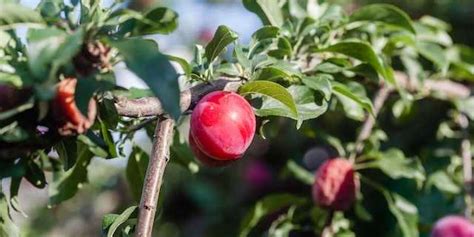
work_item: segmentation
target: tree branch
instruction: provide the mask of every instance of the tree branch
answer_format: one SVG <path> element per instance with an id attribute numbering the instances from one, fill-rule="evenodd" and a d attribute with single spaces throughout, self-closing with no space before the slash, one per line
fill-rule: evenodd
<path id="1" fill-rule="evenodd" d="M 460 99 L 470 97 L 471 90 L 462 84 L 447 80 L 427 80 L 421 85 L 414 80 L 410 80 L 407 74 L 400 72 L 395 72 L 395 76 L 398 86 L 409 91 L 421 93 L 427 95 L 437 95 L 449 99 Z M 371 134 L 376 122 L 376 118 L 388 96 L 394 89 L 382 84 L 373 101 L 374 107 L 374 116 L 369 115 L 364 123 L 356 141 L 354 152 L 350 155 L 349 160 L 354 162 L 357 155 L 361 153 L 364 147 L 364 142 Z"/>
<path id="2" fill-rule="evenodd" d="M 160 121 L 158 121 L 155 132 L 152 150 L 145 178 L 139 208 L 138 221 L 135 232 L 135 237 L 151 237 L 153 228 L 154 221 L 160 190 L 163 180 L 164 171 L 169 160 L 169 148 L 171 144 L 174 131 L 174 121 L 169 118 L 165 118 Z"/>
<path id="3" fill-rule="evenodd" d="M 461 147 L 460 147 L 463 164 L 463 173 L 464 187 L 466 195 L 465 199 L 466 205 L 465 214 L 466 218 L 471 219 L 473 211 L 473 192 L 472 167 L 472 163 L 471 144 L 469 138 L 469 121 L 468 117 L 464 114 L 460 114 L 458 118 L 458 123 L 462 129 L 463 137 L 461 143 Z"/>
<path id="4" fill-rule="evenodd" d="M 395 73 L 395 78 L 400 88 L 403 88 L 409 91 L 414 92 L 418 92 L 427 95 L 436 95 L 444 97 L 448 99 L 466 98 L 470 96 L 471 92 L 470 88 L 460 83 L 454 82 L 447 79 L 433 80 L 424 80 L 423 84 L 419 84 L 417 80 L 410 80 L 407 74 L 397 71 Z"/>
<path id="5" fill-rule="evenodd" d="M 393 90 L 393 89 L 383 84 L 382 84 L 379 90 L 375 96 L 373 103 L 374 104 L 373 115 L 368 115 L 366 121 L 365 121 L 361 130 L 357 138 L 354 151 L 351 155 L 349 159 L 352 163 L 355 161 L 356 156 L 362 152 L 364 146 L 364 142 L 371 134 L 376 122 L 376 118 L 378 115 L 382 107 L 389 95 Z"/>
<path id="6" fill-rule="evenodd" d="M 422 87 L 418 84 L 412 82 L 405 73 L 395 72 L 396 79 L 400 87 L 412 91 L 416 91 L 427 94 L 437 94 L 451 99 L 456 98 L 468 98 L 472 90 L 462 84 L 446 80 L 426 80 Z M 164 114 L 164 111 L 160 102 L 156 97 L 147 97 L 136 99 L 129 99 L 125 97 L 116 97 L 115 100 L 116 109 L 120 115 L 135 118 L 139 117 L 156 116 Z M 219 90 L 236 91 L 241 84 L 241 80 L 224 79 L 220 79 L 209 83 L 200 84 L 188 90 L 183 91 L 180 96 L 180 103 L 181 111 L 184 112 L 192 109 L 201 98 L 208 93 Z"/>
<path id="7" fill-rule="evenodd" d="M 130 117 L 139 118 L 139 117 L 156 116 L 161 115 L 165 113 L 159 100 L 155 97 L 147 97 L 136 99 L 129 99 L 125 97 L 115 97 L 115 106 L 119 115 Z M 209 83 L 203 83 L 182 92 L 180 96 L 180 107 L 182 112 L 185 112 L 193 108 L 202 97 L 211 92 L 220 90 L 231 91 L 236 91 L 241 84 L 241 80 L 220 79 Z"/>

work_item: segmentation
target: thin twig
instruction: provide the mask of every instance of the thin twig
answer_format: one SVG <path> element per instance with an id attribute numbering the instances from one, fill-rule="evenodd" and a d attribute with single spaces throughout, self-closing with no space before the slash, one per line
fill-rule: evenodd
<path id="1" fill-rule="evenodd" d="M 152 118 L 147 118 L 142 121 L 138 124 L 133 125 L 129 127 L 125 130 L 125 133 L 131 133 L 139 130 L 143 128 L 150 123 L 158 119 L 157 117 L 150 117 Z"/>
<path id="2" fill-rule="evenodd" d="M 399 71 L 395 71 L 395 77 L 396 81 L 399 87 L 411 92 L 416 92 L 420 93 L 424 95 L 437 95 L 449 99 L 455 99 L 466 98 L 470 96 L 471 90 L 470 88 L 460 83 L 454 82 L 447 79 L 436 79 L 438 80 L 429 79 L 425 80 L 421 83 L 414 79 L 410 79 L 407 74 Z"/>
<path id="3" fill-rule="evenodd" d="M 151 237 L 152 233 L 156 210 L 160 191 L 163 180 L 164 171 L 169 160 L 169 148 L 171 144 L 174 130 L 174 121 L 169 118 L 164 118 L 163 120 L 159 121 L 156 127 L 152 151 L 149 162 L 144 182 L 141 199 L 139 207 L 139 211 L 138 222 L 136 226 L 135 235 L 137 237 Z"/>
<path id="4" fill-rule="evenodd" d="M 472 167 L 472 163 L 471 144 L 469 138 L 469 120 L 465 114 L 461 114 L 458 118 L 458 122 L 461 128 L 463 133 L 463 137 L 461 143 L 461 155 L 463 163 L 463 175 L 465 192 L 466 196 L 465 199 L 466 205 L 465 214 L 466 218 L 471 219 L 473 212 L 473 192 Z"/>
<path id="5" fill-rule="evenodd" d="M 381 85 L 381 86 L 375 97 L 373 102 L 374 106 L 373 111 L 373 115 L 368 115 L 358 136 L 355 145 L 355 149 L 351 154 L 349 160 L 352 162 L 354 162 L 357 155 L 361 153 L 364 147 L 364 142 L 371 134 L 376 122 L 376 118 L 378 115 L 382 107 L 389 95 L 393 89 L 385 85 Z"/>

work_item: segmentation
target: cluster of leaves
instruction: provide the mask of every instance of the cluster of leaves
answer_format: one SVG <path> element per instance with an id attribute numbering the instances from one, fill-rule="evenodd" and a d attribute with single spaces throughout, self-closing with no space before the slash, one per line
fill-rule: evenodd
<path id="1" fill-rule="evenodd" d="M 9 110 L 0 112 L 0 148 L 35 144 L 39 140 L 47 143 L 25 155 L 7 160 L 0 160 L 0 178 L 11 178 L 10 196 L 1 195 L 0 230 L 7 236 L 16 236 L 17 232 L 10 220 L 10 209 L 21 211 L 16 198 L 23 177 L 38 188 L 49 188 L 50 204 L 55 205 L 72 197 L 87 180 L 87 167 L 95 156 L 109 159 L 124 156 L 123 145 L 132 139 L 137 130 L 143 127 L 152 138 L 154 119 L 146 118 L 133 119 L 119 116 L 114 105 L 114 97 L 118 95 L 133 98 L 154 95 L 159 98 L 168 114 L 178 121 L 178 133 L 171 148 L 172 161 L 195 173 L 199 170 L 185 141 L 187 120 L 180 117 L 178 76 L 182 76 L 191 85 L 208 82 L 223 77 L 241 80 L 242 84 L 238 92 L 252 101 L 257 116 L 262 117 L 261 136 L 265 137 L 265 124 L 282 117 L 296 121 L 296 129 L 334 147 L 342 157 L 356 152 L 355 142 L 344 141 L 321 129 L 314 137 L 304 122 L 329 113 L 340 114 L 349 120 L 362 121 L 377 113 L 370 98 L 382 84 L 396 90 L 395 102 L 390 104 L 394 117 L 400 119 L 408 115 L 417 102 L 430 95 L 447 102 L 453 107 L 453 113 L 439 129 L 439 143 L 448 138 L 452 142 L 446 148 L 452 161 L 447 164 L 433 165 L 432 158 L 440 154 L 434 149 L 410 159 L 401 148 L 384 146 L 390 135 L 376 129 L 365 143 L 365 149 L 354 162 L 364 186 L 356 204 L 349 214 L 338 212 L 333 214 L 314 205 L 308 195 L 301 197 L 289 194 L 274 194 L 261 200 L 242 222 L 241 237 L 256 232 L 255 228 L 266 215 L 285 209 L 284 213 L 270 225 L 268 236 L 288 236 L 290 232 L 307 231 L 318 235 L 329 224 L 336 236 L 354 236 L 352 223 L 356 221 L 373 221 L 372 216 L 364 205 L 374 192 L 379 193 L 398 224 L 391 232 L 394 236 L 418 236 L 421 224 L 431 224 L 434 219 L 419 219 L 418 203 L 427 201 L 420 197 L 404 197 L 406 193 L 387 188 L 386 182 L 403 180 L 414 183 L 412 193 L 423 190 L 429 193 L 432 187 L 454 197 L 462 193 L 458 152 L 459 129 L 454 123 L 462 112 L 474 119 L 472 98 L 453 98 L 442 93 L 433 94 L 404 87 L 408 83 L 422 88 L 425 82 L 449 78 L 467 83 L 474 79 L 474 51 L 466 46 L 454 45 L 448 34 L 449 25 L 437 19 L 425 16 L 414 22 L 401 10 L 390 5 L 378 4 L 365 6 L 348 15 L 340 6 L 309 0 L 243 0 L 244 6 L 259 16 L 264 25 L 253 34 L 250 43 L 245 45 L 238 43 L 238 35 L 226 26 L 220 26 L 207 46 L 196 45 L 194 59 L 190 62 L 175 56 L 161 54 L 155 42 L 143 39 L 144 35 L 169 33 L 177 27 L 177 13 L 159 6 L 144 13 L 129 10 L 120 2 L 104 8 L 99 1 L 73 1 L 69 5 L 60 0 L 43 0 L 34 11 L 12 1 L 0 1 L 0 83 L 32 91 L 29 99 Z M 43 137 L 37 130 L 43 127 L 51 130 L 50 102 L 55 95 L 55 85 L 61 78 L 78 77 L 75 100 L 80 110 L 85 112 L 91 96 L 99 102 L 99 114 L 93 127 L 85 134 L 72 137 Z M 88 44 L 98 42 L 111 48 L 110 65 L 124 64 L 147 84 L 151 90 L 126 89 L 116 86 L 114 71 L 106 66 L 85 74 L 77 61 Z M 133 195 L 137 200 L 140 196 L 148 158 L 148 154 L 136 145 L 129 157 L 126 171 Z M 120 232 L 125 236 L 132 234 L 137 208 L 131 207 L 119 215 L 107 215 L 103 222 L 104 235 L 111 236 Z M 284 168 L 289 175 L 308 185 L 313 184 L 313 174 L 291 159 Z M 18 36 L 17 26 L 28 27 L 26 37 Z M 387 179 L 377 180 L 372 172 L 382 172 Z M 170 60 L 179 64 L 184 74 L 177 73 Z M 407 75 L 408 82 L 400 83 L 399 74 Z M 234 45 L 230 55 L 224 55 L 229 45 Z M 52 180 L 46 180 L 45 172 L 52 172 Z"/>

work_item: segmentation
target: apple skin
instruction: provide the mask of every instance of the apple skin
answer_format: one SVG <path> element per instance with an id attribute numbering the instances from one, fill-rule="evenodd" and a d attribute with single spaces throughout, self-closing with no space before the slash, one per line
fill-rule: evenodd
<path id="1" fill-rule="evenodd" d="M 198 148 L 191 134 L 189 134 L 189 144 L 193 153 L 198 161 L 205 166 L 210 167 L 223 167 L 229 165 L 235 161 L 236 160 L 219 160 L 209 157 Z"/>
<path id="2" fill-rule="evenodd" d="M 208 156 L 217 160 L 234 160 L 239 158 L 243 155 L 250 145 L 254 136 L 256 127 L 256 119 L 252 108 L 248 102 L 241 96 L 233 92 L 217 91 L 208 94 L 200 100 L 194 109 L 191 116 L 190 131 L 192 137 L 193 137 L 197 147 Z"/>
<path id="3" fill-rule="evenodd" d="M 52 102 L 52 109 L 54 117 L 58 124 L 58 133 L 63 136 L 75 135 L 84 133 L 93 125 L 97 112 L 96 103 L 94 99 L 90 100 L 88 108 L 88 113 L 87 117 L 83 115 L 76 105 L 75 100 L 75 91 L 77 83 L 77 79 L 73 78 L 67 78 L 58 83 L 56 96 Z"/>
<path id="4" fill-rule="evenodd" d="M 431 233 L 431 237 L 474 237 L 474 225 L 470 221 L 463 217 L 451 215 L 452 216 L 447 216 L 437 221 Z"/>
<path id="5" fill-rule="evenodd" d="M 356 195 L 360 185 L 359 179 L 355 174 L 352 163 L 346 159 L 342 158 L 334 158 L 326 161 L 320 166 L 315 175 L 315 181 L 312 188 L 313 201 L 320 206 L 332 210 L 342 211 L 347 210 L 351 207 L 356 199 Z"/>

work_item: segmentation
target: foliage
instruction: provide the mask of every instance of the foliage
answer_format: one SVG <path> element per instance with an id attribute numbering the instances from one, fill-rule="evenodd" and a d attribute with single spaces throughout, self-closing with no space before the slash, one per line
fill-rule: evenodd
<path id="1" fill-rule="evenodd" d="M 125 154 L 124 143 L 133 142 L 134 133 L 143 128 L 151 138 L 156 119 L 119 116 L 114 103 L 118 96 L 133 98 L 154 95 L 159 99 L 164 110 L 178 122 L 177 135 L 171 148 L 171 161 L 198 176 L 204 173 L 196 166 L 186 141 L 187 114 L 180 109 L 180 89 L 178 78 L 184 79 L 187 87 L 211 82 L 222 77 L 238 79 L 242 84 L 238 93 L 250 100 L 260 121 L 260 135 L 277 144 L 290 137 L 275 135 L 291 123 L 291 133 L 338 151 L 333 157 L 352 155 L 363 186 L 354 209 L 344 213 L 325 210 L 312 203 L 309 190 L 312 174 L 297 160 L 298 149 L 288 149 L 289 155 L 275 145 L 275 155 L 285 159 L 278 168 L 283 180 L 289 178 L 297 180 L 306 192 L 302 194 L 273 193 L 262 198 L 242 219 L 239 235 L 288 236 L 292 233 L 319 235 L 329 227 L 336 237 L 375 234 L 382 236 L 426 236 L 431 225 L 440 215 L 430 215 L 426 210 L 439 193 L 443 194 L 439 205 L 450 206 L 448 212 L 459 212 L 463 207 L 456 206 L 456 198 L 465 194 L 462 187 L 461 162 L 458 152 L 462 138 L 473 139 L 468 126 L 463 132 L 457 121 L 466 114 L 472 120 L 473 97 L 456 97 L 425 86 L 433 82 L 458 82 L 469 85 L 474 79 L 474 49 L 452 43 L 446 23 L 431 17 L 423 17 L 415 21 L 397 7 L 383 4 L 367 5 L 348 15 L 340 6 L 313 0 L 243 0 L 243 5 L 261 19 L 264 25 L 254 33 L 249 44 L 240 44 L 237 33 L 225 26 L 218 27 L 212 40 L 205 46 L 196 45 L 193 60 L 189 62 L 176 56 L 163 54 L 155 42 L 144 37 L 151 34 L 168 34 L 178 26 L 178 13 L 160 6 L 142 13 L 124 8 L 119 2 L 104 8 L 99 1 L 77 1 L 43 0 L 34 11 L 12 1 L 0 1 L 0 94 L 7 86 L 26 93 L 25 99 L 11 108 L 4 109 L 0 99 L 0 178 L 11 178 L 11 189 L 9 197 L 0 192 L 0 236 L 18 236 L 18 230 L 10 219 L 12 211 L 19 211 L 17 200 L 19 181 L 23 178 L 38 188 L 49 187 L 49 205 L 57 205 L 73 197 L 88 181 L 88 167 L 92 159 L 122 159 L 128 157 L 126 173 L 134 199 L 139 200 L 148 158 L 148 153 L 135 145 L 131 154 Z M 68 137 L 57 134 L 51 106 L 58 81 L 71 77 L 78 78 L 75 100 L 79 111 L 86 112 L 91 97 L 98 102 L 99 112 L 94 125 L 87 133 Z M 137 207 L 132 206 L 119 215 L 112 214 L 104 216 L 102 232 L 104 236 L 133 235 Z M 125 89 L 116 85 L 114 70 L 116 64 L 123 64 L 149 86 L 149 90 Z M 362 123 L 371 117 L 377 117 L 377 127 L 363 143 L 362 152 L 357 151 L 356 134 Z M 380 110 L 371 100 L 382 85 L 394 91 Z M 18 33 L 19 26 L 28 28 L 25 41 Z M 370 221 L 379 224 L 372 233 L 367 231 Z M 170 61 L 177 62 L 184 73 L 180 75 Z M 423 125 L 412 126 L 406 121 L 413 121 Z M 404 126 L 413 129 L 400 131 Z"/>

